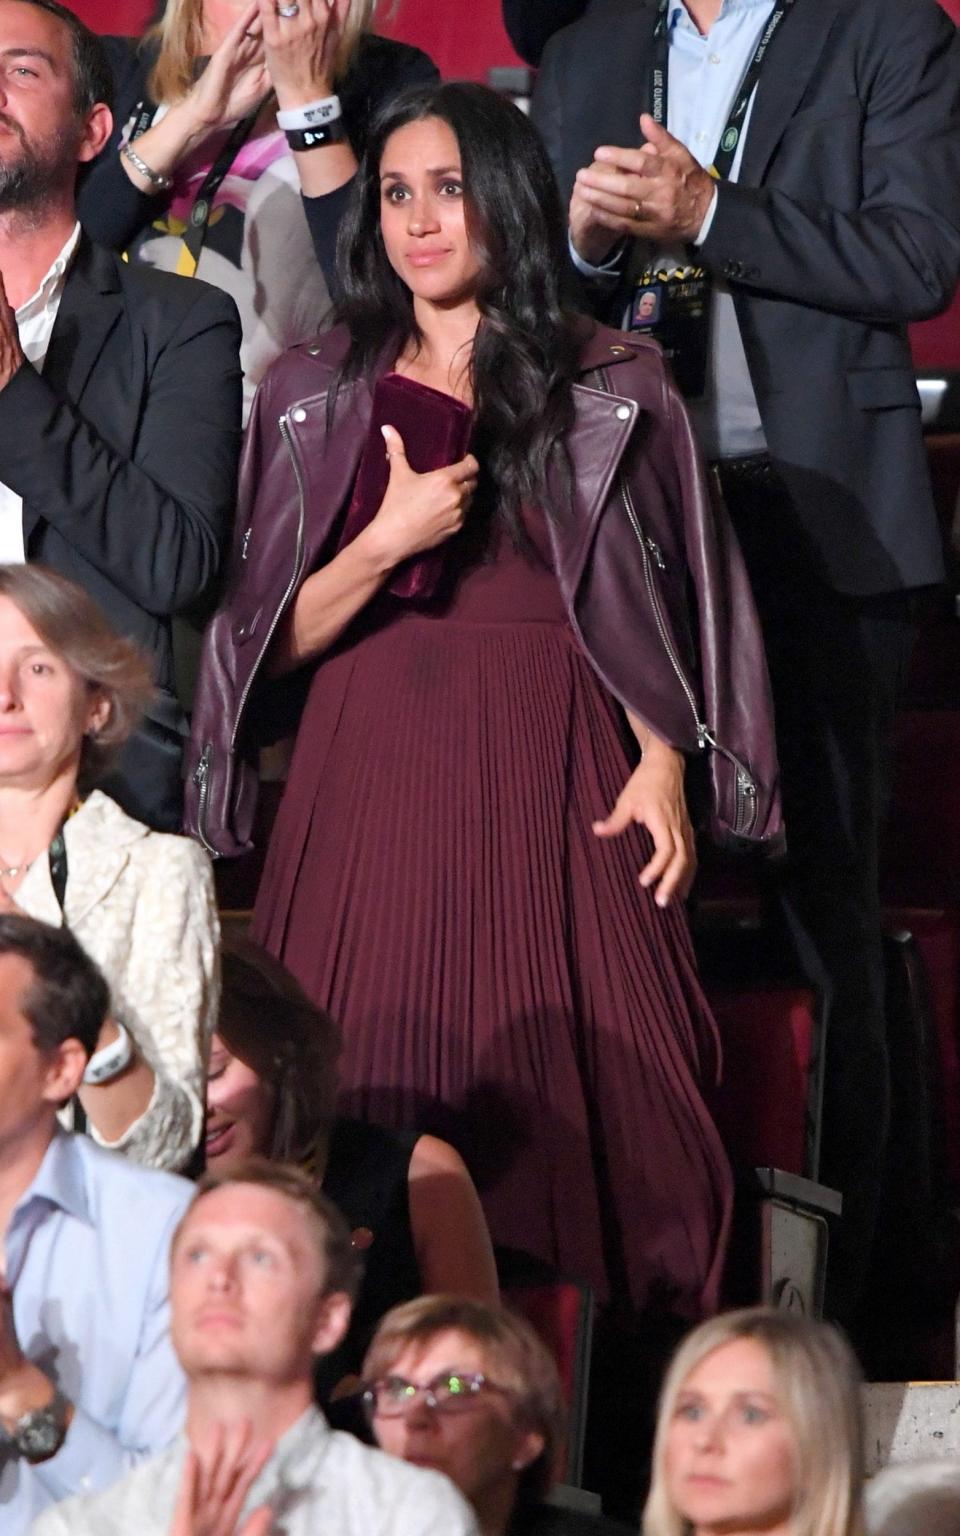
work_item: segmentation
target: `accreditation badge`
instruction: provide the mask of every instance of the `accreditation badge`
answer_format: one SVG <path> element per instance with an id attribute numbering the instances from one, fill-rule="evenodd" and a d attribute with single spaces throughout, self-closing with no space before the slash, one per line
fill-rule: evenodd
<path id="1" fill-rule="evenodd" d="M 711 291 L 710 279 L 702 267 L 689 265 L 666 268 L 648 268 L 638 277 L 631 301 L 627 328 L 640 333 L 652 335 L 662 346 L 681 393 L 688 399 L 702 398 L 706 387 Z"/>

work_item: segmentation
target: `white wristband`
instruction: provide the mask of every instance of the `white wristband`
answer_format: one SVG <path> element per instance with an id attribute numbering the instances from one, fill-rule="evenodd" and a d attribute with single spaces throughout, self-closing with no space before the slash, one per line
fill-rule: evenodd
<path id="1" fill-rule="evenodd" d="M 130 1065 L 134 1054 L 133 1045 L 129 1034 L 123 1023 L 115 1019 L 114 1022 L 118 1032 L 117 1038 L 109 1044 L 94 1053 L 89 1059 L 84 1074 L 83 1082 L 88 1085 L 101 1085 L 112 1080 L 118 1076 Z"/>
<path id="2" fill-rule="evenodd" d="M 300 107 L 277 111 L 276 118 L 279 127 L 284 131 L 304 129 L 328 124 L 340 118 L 342 114 L 342 110 L 339 96 L 335 95 L 316 100 Z"/>

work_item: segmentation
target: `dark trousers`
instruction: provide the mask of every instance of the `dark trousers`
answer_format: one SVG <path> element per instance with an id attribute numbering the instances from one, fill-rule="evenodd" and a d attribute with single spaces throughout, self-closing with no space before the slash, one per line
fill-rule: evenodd
<path id="1" fill-rule="evenodd" d="M 770 892 L 797 962 L 820 996 L 826 1033 L 820 1179 L 843 1193 L 844 1215 L 831 1246 L 827 1302 L 830 1315 L 856 1330 L 857 1311 L 873 1248 L 890 1114 L 890 1089 L 879 893 L 879 848 L 890 795 L 893 720 L 915 637 L 915 593 L 901 592 L 862 597 L 839 594 L 820 579 L 793 523 L 783 495 L 774 481 L 724 484 L 724 494 L 744 551 L 762 623 L 775 705 L 789 856 L 770 873 Z"/>

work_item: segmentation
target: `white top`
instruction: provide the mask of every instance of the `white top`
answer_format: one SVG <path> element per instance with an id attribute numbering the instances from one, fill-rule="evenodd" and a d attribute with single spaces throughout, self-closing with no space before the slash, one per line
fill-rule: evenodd
<path id="1" fill-rule="evenodd" d="M 26 358 L 38 371 L 42 370 L 61 300 L 68 269 L 80 237 L 81 228 L 78 222 L 34 294 L 16 310 L 15 317 L 21 347 Z M 23 532 L 22 499 L 0 481 L 0 563 L 23 563 L 25 556 Z"/>
<path id="2" fill-rule="evenodd" d="M 269 1502 L 275 1513 L 274 1528 L 285 1536 L 479 1536 L 473 1514 L 451 1482 L 437 1472 L 415 1467 L 362 1444 L 352 1436 L 329 1428 L 321 1413 L 311 1407 L 279 1440 L 275 1453 L 253 1485 L 236 1526 L 239 1531 L 253 1510 Z M 182 1436 L 166 1452 L 147 1462 L 99 1495 L 74 1497 L 46 1511 L 31 1525 L 30 1536 L 168 1536 L 181 1479 L 186 1443 Z"/>
<path id="3" fill-rule="evenodd" d="M 189 838 L 156 832 L 126 815 L 111 798 L 95 790 L 64 826 L 68 876 L 62 914 L 51 882 L 48 858 L 39 858 L 32 864 L 13 898 L 19 909 L 56 927 L 66 921 L 79 943 L 99 965 L 110 987 L 112 1007 L 155 1072 L 155 1088 L 147 1108 L 113 1147 L 141 1164 L 175 1170 L 184 1167 L 200 1139 L 204 1112 L 206 1058 L 219 1002 L 218 921 L 211 863 L 204 851 Z"/>

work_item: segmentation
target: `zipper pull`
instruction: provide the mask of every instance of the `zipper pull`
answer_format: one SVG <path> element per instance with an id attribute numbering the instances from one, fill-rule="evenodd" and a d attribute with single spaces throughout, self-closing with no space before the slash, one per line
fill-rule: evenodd
<path id="1" fill-rule="evenodd" d="M 212 751 L 212 743 L 206 743 L 193 775 L 193 782 L 199 789 L 203 789 L 207 781 Z"/>
<path id="2" fill-rule="evenodd" d="M 667 567 L 661 548 L 652 538 L 646 537 L 645 543 L 657 566 L 662 571 L 666 571 Z"/>
<path id="3" fill-rule="evenodd" d="M 248 556 L 248 547 L 252 532 L 252 527 L 248 527 L 244 533 L 242 543 L 241 558 L 244 562 Z"/>

